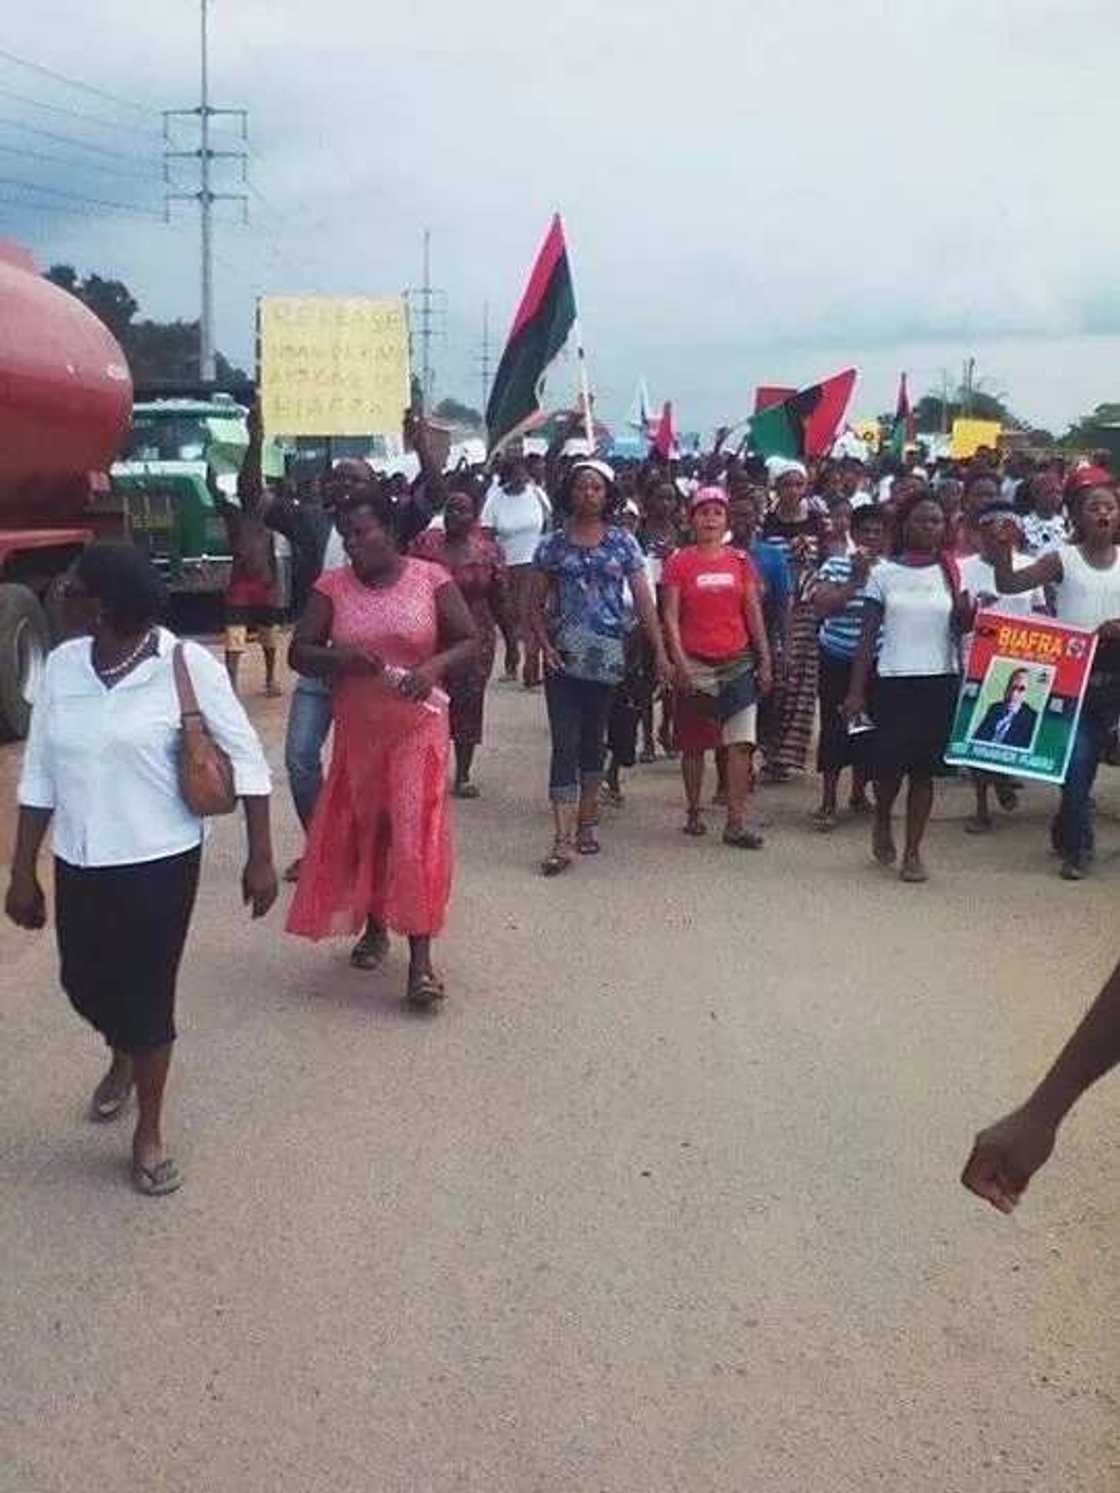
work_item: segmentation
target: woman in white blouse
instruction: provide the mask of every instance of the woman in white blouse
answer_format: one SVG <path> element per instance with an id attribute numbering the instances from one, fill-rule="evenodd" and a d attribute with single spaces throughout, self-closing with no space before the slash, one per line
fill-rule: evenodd
<path id="1" fill-rule="evenodd" d="M 37 870 L 39 851 L 53 818 L 55 906 L 61 982 L 74 1008 L 103 1035 L 112 1052 L 110 1067 L 94 1093 L 90 1117 L 105 1120 L 121 1113 L 135 1084 L 139 1114 L 132 1145 L 132 1182 L 145 1195 L 163 1195 L 180 1186 L 179 1168 L 163 1151 L 162 1104 L 174 1036 L 175 983 L 197 891 L 203 825 L 180 796 L 177 765 L 181 710 L 173 674 L 174 635 L 155 624 L 165 600 L 159 577 L 137 549 L 100 543 L 85 551 L 71 579 L 70 601 L 88 604 L 90 633 L 60 645 L 48 660 L 32 719 L 19 790 L 19 822 L 6 909 L 11 920 L 28 930 L 44 927 L 47 909 Z M 242 892 L 255 917 L 264 916 L 277 896 L 269 822 L 270 775 L 258 740 L 218 661 L 201 647 L 186 643 L 183 653 L 207 728 L 232 762 L 236 792 L 243 802 L 249 845 Z"/>

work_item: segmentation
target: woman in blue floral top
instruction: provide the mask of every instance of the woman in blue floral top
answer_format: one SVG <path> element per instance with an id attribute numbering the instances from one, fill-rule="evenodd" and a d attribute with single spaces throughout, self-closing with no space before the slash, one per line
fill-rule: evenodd
<path id="1" fill-rule="evenodd" d="M 573 846 L 580 854 L 595 854 L 600 849 L 595 831 L 605 751 L 606 729 L 613 692 L 625 673 L 625 641 L 635 610 L 653 647 L 659 675 L 667 681 L 671 674 L 643 555 L 633 535 L 609 522 L 618 504 L 612 468 L 603 461 L 585 458 L 571 466 L 559 504 L 567 516 L 564 526 L 545 537 L 537 548 L 530 610 L 532 630 L 540 644 L 546 668 L 545 689 L 552 743 L 550 793 L 555 819 L 555 844 L 542 865 L 544 875 L 558 875 L 571 866 Z"/>

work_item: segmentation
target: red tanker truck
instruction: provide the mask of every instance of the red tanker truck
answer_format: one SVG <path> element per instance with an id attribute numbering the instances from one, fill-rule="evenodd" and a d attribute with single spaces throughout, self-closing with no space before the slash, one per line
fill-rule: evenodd
<path id="1" fill-rule="evenodd" d="M 79 301 L 40 276 L 28 252 L 0 240 L 0 735 L 17 739 L 26 733 L 37 678 L 52 640 L 60 580 L 79 552 L 98 533 L 120 531 L 120 517 L 109 500 L 107 472 L 128 431 L 132 404 L 132 384 L 124 353 L 104 325 Z"/>

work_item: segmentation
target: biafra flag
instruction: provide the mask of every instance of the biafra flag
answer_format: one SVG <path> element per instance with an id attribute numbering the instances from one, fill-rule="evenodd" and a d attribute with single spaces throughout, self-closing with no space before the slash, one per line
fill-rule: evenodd
<path id="1" fill-rule="evenodd" d="M 781 456 L 793 459 L 816 457 L 826 453 L 832 445 L 849 403 L 856 376 L 855 369 L 848 369 L 820 383 L 800 391 L 756 413 L 750 420 L 750 446 L 755 453 L 763 457 Z"/>
<path id="2" fill-rule="evenodd" d="M 557 213 L 534 264 L 492 386 L 486 410 L 488 448 L 491 453 L 513 437 L 532 427 L 540 414 L 545 374 L 564 344 L 575 320 L 575 300 L 562 223 Z"/>

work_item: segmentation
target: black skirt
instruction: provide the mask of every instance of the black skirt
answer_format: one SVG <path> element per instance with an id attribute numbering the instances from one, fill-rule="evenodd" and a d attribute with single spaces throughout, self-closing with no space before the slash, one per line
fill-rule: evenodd
<path id="1" fill-rule="evenodd" d="M 61 964 L 60 981 L 74 1009 L 118 1051 L 141 1052 L 168 1044 L 175 1039 L 174 1009 L 177 974 L 195 901 L 201 858 L 201 845 L 185 853 L 152 862 L 80 869 L 56 858 L 56 930 Z"/>
<path id="2" fill-rule="evenodd" d="M 958 690 L 958 675 L 879 677 L 876 685 L 872 713 L 876 726 L 871 747 L 875 778 L 905 775 L 932 776 L 944 771 L 943 756 L 950 734 Z"/>
<path id="3" fill-rule="evenodd" d="M 821 773 L 849 767 L 870 771 L 871 739 L 874 733 L 862 732 L 852 736 L 847 729 L 847 722 L 841 713 L 841 707 L 849 692 L 853 660 L 839 658 L 820 648 L 818 678 L 818 696 L 820 708 L 820 720 L 817 755 L 817 771 Z M 868 684 L 869 711 L 874 715 L 874 699 L 877 682 L 874 674 Z"/>

